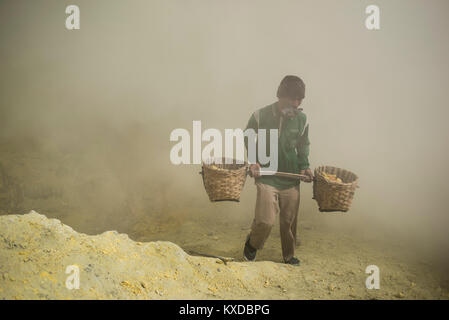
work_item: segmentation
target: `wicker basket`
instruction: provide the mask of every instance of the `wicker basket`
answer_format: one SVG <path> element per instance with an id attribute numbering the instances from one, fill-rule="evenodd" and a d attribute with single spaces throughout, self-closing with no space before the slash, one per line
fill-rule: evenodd
<path id="1" fill-rule="evenodd" d="M 356 188 L 357 188 L 358 176 L 347 170 L 330 166 L 320 166 L 313 171 L 315 176 L 313 184 L 313 199 L 317 200 L 320 212 L 338 212 L 336 211 L 346 212 L 349 210 Z M 323 172 L 335 175 L 342 180 L 342 183 L 330 181 L 326 180 L 323 175 Z"/>
<path id="2" fill-rule="evenodd" d="M 233 158 L 232 164 L 225 164 L 225 158 L 222 158 L 220 162 L 215 159 L 213 159 L 203 162 L 201 174 L 202 174 L 204 186 L 211 202 L 221 201 L 233 201 L 240 202 L 240 195 L 246 180 L 248 164 L 247 163 L 241 164 L 237 164 Z"/>

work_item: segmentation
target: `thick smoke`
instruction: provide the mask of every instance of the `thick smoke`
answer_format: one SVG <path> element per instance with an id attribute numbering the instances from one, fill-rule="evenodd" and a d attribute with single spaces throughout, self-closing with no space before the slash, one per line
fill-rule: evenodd
<path id="1" fill-rule="evenodd" d="M 199 174 L 199 166 L 174 166 L 169 162 L 170 132 L 176 128 L 192 129 L 192 120 L 201 120 L 204 128 L 243 128 L 253 110 L 274 102 L 277 85 L 285 74 L 299 75 L 306 82 L 306 97 L 303 103 L 310 125 L 311 167 L 327 164 L 351 170 L 361 178 L 351 212 L 345 215 L 319 215 L 311 194 L 311 185 L 302 184 L 301 214 L 341 232 L 387 241 L 406 242 L 411 255 L 426 253 L 441 262 L 447 261 L 449 216 L 446 208 L 449 154 L 446 140 L 448 135 L 446 90 L 449 84 L 447 1 L 433 1 L 431 5 L 416 1 L 377 1 L 381 11 L 381 30 L 369 32 L 364 25 L 366 1 L 258 1 L 256 7 L 253 1 L 76 1 L 81 11 L 81 30 L 65 30 L 65 1 L 18 1 L 0 2 L 0 162 L 3 178 L 2 213 L 26 212 L 32 209 L 57 217 L 76 228 L 93 233 L 113 228 L 126 231 L 147 216 L 174 217 L 182 223 L 196 215 L 225 215 L 231 219 L 249 219 L 253 213 L 255 190 L 251 180 L 247 182 L 240 205 L 208 203 Z"/>

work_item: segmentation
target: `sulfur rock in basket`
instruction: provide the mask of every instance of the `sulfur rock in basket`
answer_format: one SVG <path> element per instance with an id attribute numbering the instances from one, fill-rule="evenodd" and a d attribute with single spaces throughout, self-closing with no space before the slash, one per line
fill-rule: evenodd
<path id="1" fill-rule="evenodd" d="M 331 166 L 321 166 L 315 169 L 314 174 L 315 176 L 313 184 L 313 199 L 317 200 L 320 212 L 335 212 L 339 211 L 343 212 L 347 212 L 351 205 L 355 193 L 355 189 L 358 188 L 358 176 L 347 170 Z"/>
<path id="2" fill-rule="evenodd" d="M 232 159 L 232 163 L 228 164 L 225 163 L 224 157 L 220 162 L 216 158 L 203 163 L 201 172 L 203 179 L 203 183 L 209 198 L 211 202 L 222 201 L 233 201 L 240 202 L 240 195 L 246 180 L 247 172 L 247 163 L 241 164 L 237 164 L 235 159 Z"/>

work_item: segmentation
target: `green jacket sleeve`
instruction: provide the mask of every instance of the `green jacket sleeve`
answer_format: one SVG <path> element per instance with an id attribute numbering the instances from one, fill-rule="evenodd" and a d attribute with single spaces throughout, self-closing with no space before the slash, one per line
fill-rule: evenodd
<path id="1" fill-rule="evenodd" d="M 254 113 L 253 113 L 250 118 L 245 129 L 245 130 L 249 129 L 253 129 L 256 133 L 257 135 L 258 130 L 258 126 Z M 245 147 L 248 152 L 248 138 L 246 135 L 244 138 Z M 256 158 L 258 162 L 257 156 L 257 152 L 256 153 Z M 256 145 L 256 149 L 257 151 L 257 146 Z"/>
<path id="2" fill-rule="evenodd" d="M 298 152 L 299 168 L 300 170 L 304 170 L 309 168 L 309 163 L 308 159 L 310 147 L 310 143 L 308 134 L 309 130 L 309 124 L 307 124 L 302 135 L 299 139 L 298 148 Z"/>

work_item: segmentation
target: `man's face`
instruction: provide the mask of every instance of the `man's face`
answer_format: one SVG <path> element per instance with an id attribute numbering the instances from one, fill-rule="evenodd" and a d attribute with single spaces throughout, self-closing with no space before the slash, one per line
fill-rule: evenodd
<path id="1" fill-rule="evenodd" d="M 303 99 L 301 98 L 291 98 L 283 97 L 278 99 L 281 101 L 282 108 L 286 108 L 291 107 L 298 108 L 301 104 Z"/>
<path id="2" fill-rule="evenodd" d="M 302 101 L 302 99 L 298 98 L 293 99 L 291 98 L 280 98 L 279 109 L 283 117 L 291 118 L 295 117 L 298 113 L 298 108 Z"/>

